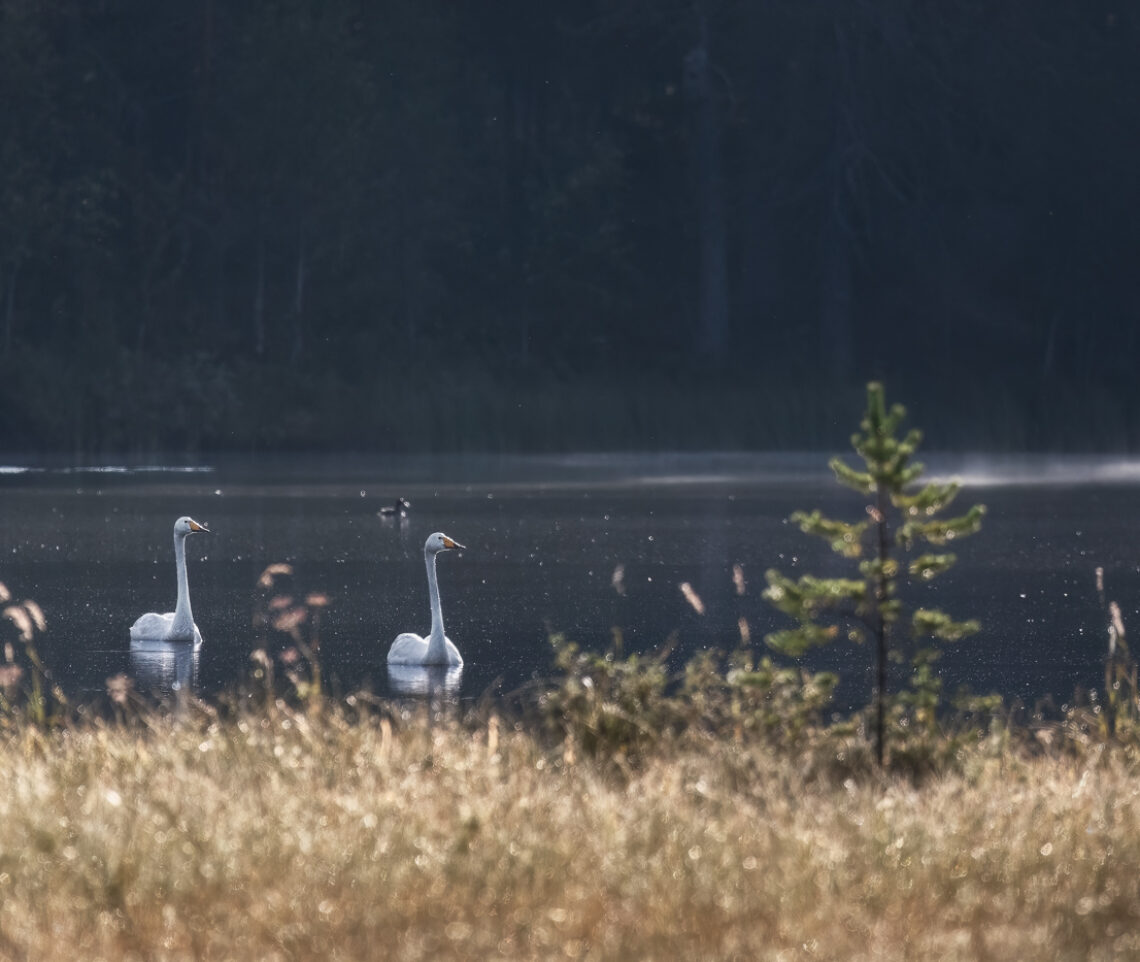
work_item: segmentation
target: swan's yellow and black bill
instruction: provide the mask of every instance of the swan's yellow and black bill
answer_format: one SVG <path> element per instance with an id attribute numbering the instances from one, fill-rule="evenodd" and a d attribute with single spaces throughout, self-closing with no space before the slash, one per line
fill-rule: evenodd
<path id="1" fill-rule="evenodd" d="M 447 536 L 443 536 L 443 540 L 444 546 L 449 549 L 456 549 L 465 550 L 465 547 Z"/>
<path id="2" fill-rule="evenodd" d="M 210 533 L 209 529 L 203 525 L 191 519 L 189 522 L 190 530 L 193 532 L 199 532 Z"/>

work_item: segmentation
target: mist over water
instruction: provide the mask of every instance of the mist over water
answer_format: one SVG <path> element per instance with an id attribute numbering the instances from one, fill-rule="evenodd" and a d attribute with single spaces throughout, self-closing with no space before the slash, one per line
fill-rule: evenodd
<path id="1" fill-rule="evenodd" d="M 1033 455 L 936 455 L 923 459 L 933 474 L 956 477 L 965 487 L 982 488 L 1012 485 L 1016 486 L 1039 485 L 1068 486 L 1094 484 L 1140 484 L 1140 458 L 1037 454 Z"/>
<path id="2" fill-rule="evenodd" d="M 257 642 L 258 579 L 271 563 L 287 563 L 293 571 L 276 589 L 288 597 L 327 596 L 319 630 L 322 668 L 342 692 L 365 686 L 380 694 L 443 691 L 467 698 L 506 692 L 550 672 L 549 633 L 558 631 L 587 648 L 650 652 L 671 646 L 675 666 L 702 648 L 733 649 L 740 643 L 742 621 L 759 653 L 764 635 L 783 623 L 760 596 L 766 568 L 825 575 L 848 572 L 845 563 L 785 520 L 797 508 L 856 519 L 863 499 L 833 482 L 824 455 L 680 454 L 656 455 L 224 461 L 207 467 L 73 469 L 46 465 L 0 467 L 0 578 L 17 598 L 35 598 L 48 618 L 44 657 L 65 689 L 78 694 L 103 691 L 107 678 L 125 671 L 143 688 L 167 691 L 176 685 L 214 694 L 246 674 Z M 989 510 L 981 532 L 954 546 L 960 562 L 913 600 L 983 621 L 980 634 L 945 648 L 940 665 L 949 692 L 963 685 L 1033 702 L 1047 696 L 1058 702 L 1102 682 L 1106 631 L 1095 587 L 1095 567 L 1104 567 L 1107 595 L 1121 605 L 1127 629 L 1140 621 L 1140 572 L 1134 547 L 1140 463 L 1122 459 L 1021 457 L 996 459 L 935 455 L 924 458 L 931 474 L 962 478 L 961 505 L 984 502 Z M 401 630 L 427 634 L 430 622 L 423 551 L 425 537 L 440 529 L 468 547 L 439 557 L 438 572 L 446 630 L 464 654 L 464 670 L 441 677 L 390 678 L 385 661 L 389 643 Z M 187 542 L 192 603 L 205 643 L 200 653 L 130 652 L 126 629 L 142 611 L 172 609 L 176 590 L 170 526 L 185 513 L 213 529 Z M 811 668 L 834 668 L 842 674 L 841 702 L 862 703 L 870 687 L 870 650 L 842 643 L 810 655 Z M 378 511 L 402 495 L 413 504 L 406 517 L 379 517 Z"/>

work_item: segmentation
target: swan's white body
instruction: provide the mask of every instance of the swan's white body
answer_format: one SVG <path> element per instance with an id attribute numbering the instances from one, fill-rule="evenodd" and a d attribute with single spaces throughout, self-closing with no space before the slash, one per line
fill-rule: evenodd
<path id="1" fill-rule="evenodd" d="M 208 532 L 207 528 L 188 517 L 181 517 L 174 524 L 174 543 L 178 588 L 175 611 L 162 614 L 151 612 L 141 615 L 130 628 L 130 638 L 133 645 L 149 642 L 166 642 L 191 643 L 196 650 L 202 643 L 202 636 L 194 621 L 190 603 L 185 553 L 185 540 L 188 535 L 198 532 Z"/>
<path id="2" fill-rule="evenodd" d="M 464 663 L 457 647 L 445 636 L 436 573 L 436 555 L 441 551 L 449 549 L 460 549 L 464 547 L 440 531 L 429 536 L 425 544 L 425 559 L 431 607 L 431 630 L 427 639 L 413 633 L 401 633 L 392 643 L 387 660 L 390 665 L 443 666 L 460 666 Z"/>

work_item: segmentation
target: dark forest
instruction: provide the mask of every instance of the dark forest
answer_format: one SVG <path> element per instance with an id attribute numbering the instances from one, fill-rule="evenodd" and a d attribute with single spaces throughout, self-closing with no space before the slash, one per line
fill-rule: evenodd
<path id="1" fill-rule="evenodd" d="M 1135 376 L 1140 298 L 1140 7 L 1096 2 L 769 0 L 376 3 L 352 0 L 157 3 L 138 0 L 0 0 L 0 450 L 80 456 L 262 450 L 455 451 L 712 448 L 805 449 L 843 444 L 868 379 L 883 379 L 938 446 L 995 450 L 1135 450 L 1140 448 L 1140 378 Z"/>

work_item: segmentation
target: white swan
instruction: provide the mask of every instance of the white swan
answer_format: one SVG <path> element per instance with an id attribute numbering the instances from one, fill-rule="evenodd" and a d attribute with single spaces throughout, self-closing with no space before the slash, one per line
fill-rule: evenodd
<path id="1" fill-rule="evenodd" d="M 401 633 L 392 643 L 387 660 L 390 665 L 440 665 L 461 666 L 463 661 L 457 647 L 445 636 L 436 574 L 436 555 L 442 550 L 464 548 L 442 532 L 435 532 L 427 538 L 424 551 L 431 607 L 431 631 L 427 640 L 413 633 Z"/>
<path id="2" fill-rule="evenodd" d="M 151 612 L 141 615 L 130 628 L 130 637 L 132 644 L 150 642 L 167 642 L 192 643 L 196 650 L 202 643 L 202 636 L 194 621 L 190 604 L 185 553 L 185 540 L 188 535 L 198 532 L 209 533 L 207 528 L 186 516 L 178 518 L 174 525 L 173 533 L 178 585 L 178 595 L 174 612 L 162 614 Z"/>

